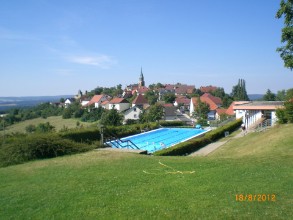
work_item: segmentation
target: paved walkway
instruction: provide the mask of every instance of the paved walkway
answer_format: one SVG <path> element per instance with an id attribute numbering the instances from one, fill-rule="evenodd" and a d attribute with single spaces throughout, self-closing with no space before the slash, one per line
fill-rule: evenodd
<path id="1" fill-rule="evenodd" d="M 207 155 L 218 148 L 225 144 L 228 141 L 224 141 L 220 142 L 215 142 L 208 145 L 189 155 L 190 156 L 194 157 L 195 156 L 205 156 Z"/>
<path id="2" fill-rule="evenodd" d="M 194 157 L 195 156 L 207 156 L 207 155 L 223 145 L 229 141 L 230 139 L 235 138 L 239 138 L 244 136 L 245 135 L 241 132 L 236 135 L 225 141 L 218 141 L 210 144 L 189 155 L 190 156 Z"/>

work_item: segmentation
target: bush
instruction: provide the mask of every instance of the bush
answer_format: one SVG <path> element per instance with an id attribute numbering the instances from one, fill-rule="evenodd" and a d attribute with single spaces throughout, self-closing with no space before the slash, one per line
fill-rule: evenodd
<path id="1" fill-rule="evenodd" d="M 174 127 L 179 126 L 177 127 L 181 126 L 185 126 L 186 124 L 185 122 L 181 121 L 161 121 L 159 122 L 161 126 L 167 127 L 171 126 Z"/>
<path id="2" fill-rule="evenodd" d="M 99 141 L 100 139 L 100 132 L 98 128 L 88 128 L 86 129 L 72 129 L 62 132 L 59 133 L 59 135 L 63 138 L 69 139 L 76 142 L 83 143 L 88 143 L 90 144 L 94 142 L 95 141 Z"/>
<path id="3" fill-rule="evenodd" d="M 189 154 L 195 151 L 220 138 L 224 137 L 225 132 L 227 131 L 231 132 L 239 128 L 242 123 L 242 118 L 237 120 L 229 123 L 221 127 L 209 132 L 202 137 L 197 137 L 176 145 L 172 147 L 161 150 L 154 153 L 154 155 L 161 156 L 172 156 Z"/>
<path id="4" fill-rule="evenodd" d="M 114 135 L 120 138 L 136 134 L 141 133 L 142 130 L 151 130 L 155 129 L 159 127 L 159 124 L 157 123 L 146 123 L 142 124 L 138 124 L 119 126 L 107 126 L 105 130 L 105 137 L 107 137 L 107 135 Z"/>
<path id="5" fill-rule="evenodd" d="M 63 139 L 56 134 L 37 134 L 20 137 L 12 137 L 12 139 L 7 141 L 4 146 L 0 147 L 0 166 L 6 166 L 23 163 L 28 161 L 37 159 L 50 158 L 66 155 L 84 152 L 94 149 L 93 145 L 78 143 L 71 141 L 67 139 Z"/>

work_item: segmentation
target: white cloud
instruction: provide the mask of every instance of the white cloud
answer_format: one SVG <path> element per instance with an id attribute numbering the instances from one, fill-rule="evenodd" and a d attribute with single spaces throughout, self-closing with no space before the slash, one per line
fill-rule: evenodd
<path id="1" fill-rule="evenodd" d="M 74 56 L 68 57 L 68 61 L 79 64 L 90 65 L 95 66 L 106 69 L 110 67 L 111 65 L 115 64 L 115 62 L 110 56 L 104 55 L 100 55 L 96 56 Z"/>

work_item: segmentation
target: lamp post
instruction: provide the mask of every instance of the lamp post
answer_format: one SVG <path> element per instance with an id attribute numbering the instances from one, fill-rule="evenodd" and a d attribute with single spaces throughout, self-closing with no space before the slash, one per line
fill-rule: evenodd
<path id="1" fill-rule="evenodd" d="M 248 125 L 249 115 L 249 110 L 246 111 L 245 122 L 246 120 L 245 124 L 246 130 L 248 129 Z"/>
<path id="2" fill-rule="evenodd" d="M 99 127 L 100 129 L 101 138 L 100 141 L 100 145 L 103 146 L 104 144 L 104 125 L 102 124 L 101 123 Z"/>

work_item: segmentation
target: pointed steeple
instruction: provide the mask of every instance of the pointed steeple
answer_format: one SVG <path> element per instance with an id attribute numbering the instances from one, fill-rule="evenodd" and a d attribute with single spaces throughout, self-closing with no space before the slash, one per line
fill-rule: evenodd
<path id="1" fill-rule="evenodd" d="M 141 71 L 139 79 L 139 87 L 145 86 L 144 76 L 143 75 L 142 68 L 141 66 Z"/>

